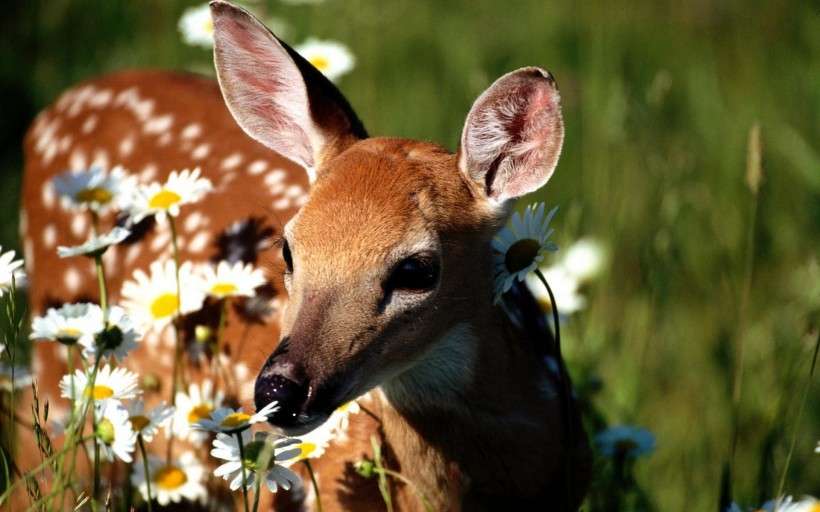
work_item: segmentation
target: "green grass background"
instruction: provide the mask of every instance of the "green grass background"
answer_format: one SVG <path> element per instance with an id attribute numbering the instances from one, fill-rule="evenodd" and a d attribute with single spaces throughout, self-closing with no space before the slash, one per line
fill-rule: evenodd
<path id="1" fill-rule="evenodd" d="M 309 36 L 341 40 L 357 57 L 356 69 L 339 83 L 372 134 L 403 136 L 437 141 L 454 150 L 470 103 L 496 77 L 519 66 L 538 65 L 552 70 L 561 88 L 567 132 L 563 155 L 555 176 L 536 196 L 562 208 L 556 223 L 558 242 L 565 246 L 581 236 L 596 236 L 609 247 L 611 258 L 605 275 L 586 290 L 590 305 L 565 325 L 565 352 L 578 384 L 609 423 L 636 423 L 650 428 L 659 439 L 656 453 L 636 465 L 636 479 L 655 510 L 717 510 L 721 473 L 730 449 L 732 376 L 738 340 L 746 344 L 733 496 L 751 505 L 771 496 L 782 468 L 808 372 L 820 311 L 820 6 L 814 2 L 762 1 L 612 1 L 544 2 L 328 0 L 320 4 L 293 6 L 271 0 L 245 3 L 265 18 L 277 17 L 288 26 L 283 38 L 296 44 Z M 0 21 L 0 245 L 16 248 L 22 135 L 35 114 L 72 83 L 105 72 L 133 66 L 211 71 L 210 52 L 184 45 L 177 31 L 178 17 L 190 3 L 153 0 L 33 0 L 7 3 Z M 820 456 L 812 453 L 820 434 L 820 387 L 812 383 L 786 487 L 790 494 L 820 493 Z M 753 219 L 754 198 L 744 182 L 749 129 L 760 122 L 765 176 Z M 747 309 L 742 313 L 744 281 L 751 278 Z"/>

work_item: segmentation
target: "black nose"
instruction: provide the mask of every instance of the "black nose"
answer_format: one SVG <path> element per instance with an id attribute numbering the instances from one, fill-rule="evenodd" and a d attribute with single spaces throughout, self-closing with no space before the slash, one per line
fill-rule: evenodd
<path id="1" fill-rule="evenodd" d="M 278 401 L 279 409 L 267 418 L 270 423 L 281 428 L 292 429 L 301 425 L 304 421 L 304 407 L 307 401 L 309 392 L 309 386 L 301 371 L 292 363 L 286 360 L 287 348 L 287 340 L 283 340 L 278 349 L 270 356 L 260 372 L 255 384 L 255 405 L 258 410 L 273 401 Z"/>

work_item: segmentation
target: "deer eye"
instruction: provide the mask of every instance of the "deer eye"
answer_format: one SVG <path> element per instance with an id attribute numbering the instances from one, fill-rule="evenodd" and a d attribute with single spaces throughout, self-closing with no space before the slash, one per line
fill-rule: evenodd
<path id="1" fill-rule="evenodd" d="M 417 293 L 431 290 L 436 286 L 439 276 L 439 263 L 437 257 L 431 254 L 419 254 L 407 258 L 399 262 L 394 268 L 387 280 L 383 285 L 385 293 L 400 290 Z"/>
<path id="2" fill-rule="evenodd" d="M 293 273 L 293 263 L 291 251 L 287 240 L 284 240 L 282 248 L 282 254 L 288 273 Z"/>

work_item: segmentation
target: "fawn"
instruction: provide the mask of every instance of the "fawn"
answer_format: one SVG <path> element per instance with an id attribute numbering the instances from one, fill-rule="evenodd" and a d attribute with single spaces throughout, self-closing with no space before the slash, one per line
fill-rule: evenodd
<path id="1" fill-rule="evenodd" d="M 510 214 L 514 199 L 541 188 L 555 170 L 564 137 L 557 85 L 548 72 L 531 66 L 503 75 L 476 100 L 467 117 L 456 155 L 434 144 L 395 138 L 370 138 L 344 97 L 329 81 L 249 13 L 224 1 L 214 1 L 215 59 L 219 88 L 207 79 L 170 72 L 127 72 L 92 80 L 68 92 L 38 118 L 26 139 L 23 236 L 35 313 L 53 303 L 95 296 L 92 270 L 54 255 L 57 233 L 74 242 L 84 240 L 90 228 L 80 215 L 57 214 L 49 179 L 67 167 L 123 165 L 145 180 L 163 176 L 173 169 L 198 166 L 216 185 L 213 196 L 197 211 L 180 215 L 182 257 L 194 261 L 227 256 L 257 262 L 261 241 L 271 235 L 259 213 L 283 224 L 281 258 L 270 256 L 273 312 L 260 323 L 247 323 L 241 311 L 231 311 L 226 335 L 234 368 L 246 367 L 234 392 L 239 403 L 263 405 L 276 399 L 281 407 L 268 421 L 289 435 L 303 434 L 321 424 L 338 406 L 371 391 L 366 414 L 352 415 L 347 437 L 314 463 L 325 510 L 374 510 L 382 502 L 374 481 L 358 476 L 352 463 L 370 453 L 372 435 L 383 445 L 385 464 L 414 482 L 436 510 L 513 509 L 567 510 L 577 508 L 584 496 L 590 473 L 590 454 L 573 397 L 564 408 L 562 378 L 545 363 L 556 354 L 541 311 L 524 286 L 517 286 L 505 298 L 505 309 L 493 304 L 491 239 Z M 121 277 L 168 253 L 150 224 L 139 236 L 149 243 L 113 247 L 106 255 L 115 301 Z M 129 365 L 157 376 L 164 387 L 170 378 L 170 346 L 160 343 L 141 347 Z M 49 345 L 38 346 L 36 367 L 42 394 L 53 399 L 63 363 Z M 390 480 L 394 504 L 402 511 L 423 508 L 408 485 Z M 298 509 L 313 498 L 307 488 L 301 493 L 277 494 L 276 510 Z M 248 219 L 238 227 L 229 223 L 237 218 Z"/>

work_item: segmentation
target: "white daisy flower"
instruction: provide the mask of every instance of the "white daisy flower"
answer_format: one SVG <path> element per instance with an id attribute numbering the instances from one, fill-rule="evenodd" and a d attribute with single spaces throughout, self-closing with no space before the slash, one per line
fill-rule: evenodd
<path id="1" fill-rule="evenodd" d="M 277 463 L 281 459 L 294 457 L 300 450 L 292 448 L 294 440 L 286 438 L 277 439 L 265 433 L 260 433 L 252 437 L 250 431 L 246 430 L 241 433 L 243 446 L 244 459 L 240 458 L 239 444 L 236 435 L 218 433 L 213 442 L 212 457 L 227 461 L 214 470 L 214 476 L 222 478 L 229 482 L 229 488 L 233 491 L 242 488 L 242 466 L 245 466 L 246 487 L 251 488 L 255 481 L 257 473 L 263 473 L 265 482 L 271 492 L 276 492 L 280 488 L 287 490 L 300 481 L 299 477 L 289 469 Z M 265 449 L 273 451 L 272 457 L 268 454 L 268 462 L 264 465 Z"/>
<path id="2" fill-rule="evenodd" d="M 208 3 L 186 9 L 183 13 L 178 24 L 178 28 L 181 33 L 186 44 L 193 46 L 199 46 L 205 48 L 209 48 L 213 47 L 214 41 L 214 26 Z"/>
<path id="3" fill-rule="evenodd" d="M 554 208 L 545 214 L 545 203 L 537 203 L 527 207 L 523 216 L 517 212 L 513 214 L 511 226 L 503 228 L 495 237 L 492 242 L 495 264 L 494 263 L 495 298 L 496 302 L 500 301 L 501 296 L 509 290 L 515 280 L 521 281 L 543 261 L 545 251 L 557 251 L 558 246 L 549 239 L 553 232 L 549 225 L 558 208 Z"/>
<path id="4" fill-rule="evenodd" d="M 59 308 L 50 308 L 44 316 L 35 317 L 32 323 L 32 331 L 29 339 L 38 340 L 55 340 L 61 343 L 69 345 L 79 341 L 85 346 L 93 346 L 95 334 L 100 331 L 103 323 L 103 311 L 98 305 L 89 303 L 81 303 L 77 304 L 66 304 Z"/>
<path id="5" fill-rule="evenodd" d="M 599 275 L 602 270 L 606 260 L 606 251 L 601 243 L 591 238 L 586 238 L 577 241 L 567 248 L 562 259 L 562 263 L 567 272 L 578 281 L 587 281 Z"/>
<path id="6" fill-rule="evenodd" d="M 95 412 L 97 424 L 95 434 L 98 440 L 102 456 L 109 461 L 114 461 L 114 455 L 125 462 L 132 462 L 131 452 L 133 453 L 137 439 L 137 434 L 133 429 L 130 421 L 128 412 L 118 401 L 106 401 Z"/>
<path id="7" fill-rule="evenodd" d="M 787 496 L 765 503 L 762 509 L 767 512 L 816 512 L 820 511 L 820 500 L 811 496 L 805 496 L 799 500 L 794 500 L 791 496 Z"/>
<path id="8" fill-rule="evenodd" d="M 603 455 L 609 457 L 618 457 L 637 458 L 641 456 L 650 454 L 655 449 L 655 437 L 651 432 L 644 428 L 629 426 L 616 426 L 599 433 L 595 436 L 595 443 Z"/>
<path id="9" fill-rule="evenodd" d="M 256 269 L 250 264 L 245 264 L 241 261 L 231 264 L 226 261 L 220 261 L 216 268 L 212 265 L 201 265 L 200 270 L 201 283 L 204 293 L 219 298 L 234 296 L 253 296 L 256 288 L 265 284 L 266 280 L 261 269 Z"/>
<path id="10" fill-rule="evenodd" d="M 89 368 L 87 373 L 79 369 L 75 371 L 73 381 L 73 389 L 71 375 L 64 375 L 59 384 L 62 397 L 74 400 L 90 396 L 97 402 L 112 400 L 122 401 L 121 400 L 134 398 L 142 392 L 138 388 L 138 375 L 124 368 L 111 368 L 108 364 L 98 369 L 93 388 L 89 386 L 93 368 Z"/>
<path id="11" fill-rule="evenodd" d="M 21 260 L 14 260 L 15 255 L 15 251 L 8 251 L 2 254 L 2 246 L 0 246 L 0 272 L 0 298 L 11 288 L 13 280 L 16 287 L 20 288 L 25 286 L 27 281 L 26 275 L 22 267 L 24 262 Z"/>
<path id="12" fill-rule="evenodd" d="M 191 451 L 183 453 L 171 463 L 166 463 L 164 459 L 149 455 L 148 459 L 149 473 L 146 477 L 143 464 L 134 464 L 134 472 L 131 477 L 132 485 L 139 489 L 143 499 L 147 499 L 148 492 L 147 478 L 151 478 L 151 495 L 162 507 L 172 503 L 179 503 L 184 499 L 190 501 L 204 503 L 207 496 L 207 492 L 203 482 L 206 470 Z"/>
<path id="13" fill-rule="evenodd" d="M 557 304 L 558 314 L 565 316 L 570 315 L 585 308 L 587 303 L 586 299 L 579 291 L 580 284 L 573 275 L 567 272 L 560 264 L 540 269 L 552 289 Z M 545 312 L 550 312 L 551 302 L 549 294 L 540 279 L 535 274 L 528 274 L 526 278 L 526 284 Z"/>
<path id="14" fill-rule="evenodd" d="M 355 64 L 355 59 L 353 55 L 347 47 L 339 42 L 326 40 L 324 41 L 313 38 L 310 38 L 301 44 L 294 47 L 294 50 L 330 80 L 334 81 L 352 70 Z"/>
<path id="15" fill-rule="evenodd" d="M 235 409 L 224 407 L 218 409 L 212 412 L 207 418 L 203 418 L 193 425 L 193 428 L 213 432 L 233 433 L 250 428 L 251 425 L 258 423 L 267 421 L 268 417 L 279 409 L 278 402 L 273 401 L 253 415 L 248 414 L 239 409 Z"/>
<path id="16" fill-rule="evenodd" d="M 87 241 L 80 245 L 69 247 L 59 245 L 57 249 L 59 257 L 64 258 L 82 255 L 93 256 L 102 254 L 112 245 L 118 244 L 130 235 L 130 230 L 120 227 L 115 227 L 109 232 L 99 236 L 92 235 Z"/>
<path id="17" fill-rule="evenodd" d="M 192 263 L 186 262 L 180 266 L 179 272 L 181 299 L 178 297 L 175 273 L 175 263 L 169 260 L 164 262 L 155 262 L 150 265 L 150 275 L 139 269 L 134 272 L 133 279 L 125 282 L 122 288 L 123 304 L 131 317 L 140 326 L 161 328 L 169 323 L 175 317 L 178 307 L 182 315 L 198 310 L 202 305 L 204 298 L 192 272 Z"/>
<path id="18" fill-rule="evenodd" d="M 98 167 L 85 170 L 67 171 L 55 177 L 53 181 L 57 193 L 61 196 L 62 204 L 69 209 L 82 209 L 86 208 L 101 213 L 112 207 L 122 207 L 122 202 L 133 187 L 135 183 L 134 177 L 128 175 L 122 167 L 118 166 L 108 172 Z"/>
<path id="19" fill-rule="evenodd" d="M 103 333 L 104 327 L 101 315 L 99 319 L 99 323 L 94 337 L 81 337 L 79 341 L 83 346 L 83 355 L 89 359 L 95 358 L 101 348 L 103 356 L 110 356 L 117 361 L 122 362 L 130 351 L 137 347 L 137 341 L 143 336 L 135 327 L 130 318 L 122 307 L 114 305 L 109 308 L 107 329 Z"/>
<path id="20" fill-rule="evenodd" d="M 167 215 L 174 217 L 179 216 L 181 206 L 196 202 L 213 188 L 209 179 L 200 177 L 200 168 L 192 170 L 173 171 L 164 184 L 154 182 L 147 185 L 139 185 L 131 196 L 129 201 L 128 210 L 133 222 L 138 222 L 147 216 L 154 215 L 161 220 Z"/>
<path id="21" fill-rule="evenodd" d="M 331 442 L 336 438 L 339 431 L 337 422 L 329 420 L 308 433 L 295 438 L 298 442 L 294 443 L 293 448 L 299 451 L 293 451 L 293 455 L 289 457 L 284 456 L 278 459 L 283 466 L 289 467 L 298 462 L 307 459 L 316 459 L 321 457 Z"/>
<path id="22" fill-rule="evenodd" d="M 150 411 L 145 411 L 145 405 L 143 400 L 131 400 L 126 407 L 129 416 L 129 420 L 133 429 L 136 433 L 141 435 L 146 442 L 151 442 L 160 428 L 168 423 L 175 410 L 173 406 L 167 405 L 163 402 Z"/>
<path id="23" fill-rule="evenodd" d="M 209 437 L 209 432 L 192 428 L 193 426 L 203 419 L 208 419 L 214 411 L 221 407 L 224 396 L 221 390 L 214 394 L 212 381 L 207 379 L 200 385 L 196 383 L 190 384 L 188 393 L 178 392 L 175 399 L 176 411 L 171 425 L 174 433 L 181 439 L 186 439 L 195 444 L 201 443 Z"/>

